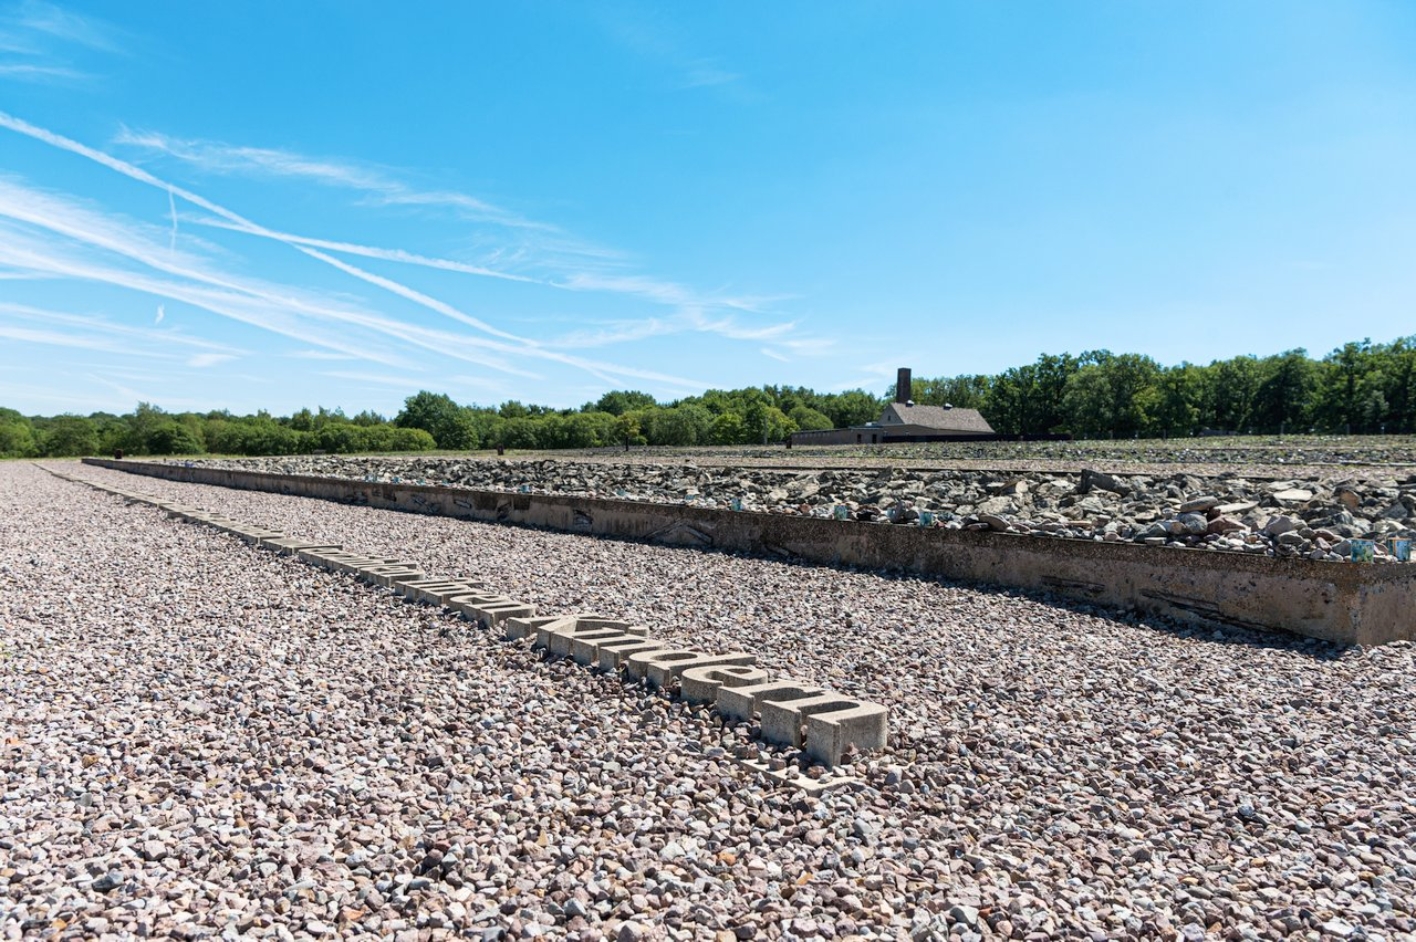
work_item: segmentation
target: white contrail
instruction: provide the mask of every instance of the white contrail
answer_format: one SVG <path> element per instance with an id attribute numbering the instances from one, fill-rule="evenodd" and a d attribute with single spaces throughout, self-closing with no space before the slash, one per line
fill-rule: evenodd
<path id="1" fill-rule="evenodd" d="M 165 317 L 165 309 L 163 304 L 159 304 L 157 308 L 156 318 L 155 319 L 154 324 L 161 324 Z"/>
<path id="2" fill-rule="evenodd" d="M 338 252 L 346 254 L 516 282 L 558 287 L 553 283 L 526 276 L 452 260 L 425 256 L 399 249 L 388 249 L 338 241 L 313 238 L 271 230 L 276 238 L 288 244 Z M 217 220 L 198 218 L 189 220 L 200 225 L 262 237 L 267 235 L 251 228 Z"/>
<path id="3" fill-rule="evenodd" d="M 170 251 L 175 252 L 178 232 L 178 218 L 175 203 L 175 199 L 170 188 L 168 192 L 170 215 L 171 213 L 171 234 L 169 247 Z"/>

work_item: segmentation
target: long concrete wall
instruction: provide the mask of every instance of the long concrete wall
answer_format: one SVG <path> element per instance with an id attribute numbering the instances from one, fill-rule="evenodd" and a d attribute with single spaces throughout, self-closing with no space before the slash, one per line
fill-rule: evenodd
<path id="1" fill-rule="evenodd" d="M 777 556 L 816 564 L 898 569 L 966 581 L 1044 591 L 1113 607 L 1138 609 L 1189 621 L 1282 630 L 1336 642 L 1369 645 L 1416 638 L 1416 566 L 1345 564 L 984 532 L 935 529 L 568 496 L 478 491 L 436 486 L 381 483 L 124 460 L 84 459 L 97 466 L 180 481 L 325 499 L 344 503 L 692 547 Z"/>

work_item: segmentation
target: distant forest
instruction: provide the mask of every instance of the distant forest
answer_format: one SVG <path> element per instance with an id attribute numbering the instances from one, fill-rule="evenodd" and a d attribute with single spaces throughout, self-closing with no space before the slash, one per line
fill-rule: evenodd
<path id="1" fill-rule="evenodd" d="M 845 427 L 874 421 L 895 391 L 892 384 L 881 397 L 862 390 L 834 393 L 775 386 L 709 392 L 662 405 L 641 391 L 612 391 L 578 409 L 559 410 L 510 400 L 495 408 L 458 404 L 447 395 L 424 391 L 411 396 L 392 420 L 368 411 L 349 418 L 340 409 L 302 409 L 291 416 L 173 413 L 143 402 L 130 414 L 31 416 L 0 407 L 0 457 L 53 457 L 107 454 L 119 449 L 130 455 L 217 454 L 254 455 L 445 450 L 583 448 L 633 444 L 674 446 L 756 444 L 781 441 L 793 431 Z M 1036 362 L 999 373 L 912 380 L 911 396 L 917 403 L 977 408 L 1001 435 L 1068 433 L 1078 438 L 1187 437 L 1206 431 L 1273 434 L 1311 432 L 1343 434 L 1416 432 L 1416 339 L 1413 335 L 1390 343 L 1350 342 L 1315 361 L 1302 348 L 1266 357 L 1243 356 L 1202 365 L 1161 366 L 1148 356 L 1104 351 L 1040 356 Z"/>

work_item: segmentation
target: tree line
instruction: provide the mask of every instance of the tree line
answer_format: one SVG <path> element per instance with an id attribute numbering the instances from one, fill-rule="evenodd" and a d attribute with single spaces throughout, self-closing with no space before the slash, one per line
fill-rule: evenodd
<path id="1" fill-rule="evenodd" d="M 1368 434 L 1416 432 L 1416 339 L 1413 335 L 1389 343 L 1349 342 L 1316 360 L 1300 348 L 1265 357 L 1240 356 L 1203 365 L 1183 363 L 1165 368 L 1148 356 L 1099 350 L 1074 355 L 1041 355 L 1036 362 L 994 375 L 969 375 L 912 381 L 912 395 L 916 402 L 978 408 L 998 433 L 1006 435 L 1068 433 L 1078 438 L 1186 437 L 1209 431 L 1239 434 L 1282 434 L 1287 433 Z"/>
<path id="2" fill-rule="evenodd" d="M 64 457 L 122 452 L 133 455 L 213 454 L 260 455 L 448 450 L 593 448 L 626 444 L 680 446 L 779 443 L 792 432 L 855 426 L 874 421 L 895 391 L 892 384 L 881 397 L 859 389 L 835 394 L 782 386 L 710 391 L 663 405 L 642 391 L 611 391 L 577 409 L 556 409 L 509 400 L 497 407 L 459 404 L 446 394 L 420 390 L 392 420 L 368 410 L 350 418 L 338 409 L 302 409 L 290 416 L 234 415 L 227 411 L 171 413 L 143 402 L 130 414 L 28 416 L 0 407 L 0 457 Z M 1416 336 L 1387 343 L 1351 342 L 1316 360 L 1300 348 L 1266 357 L 1241 356 L 1200 365 L 1161 366 L 1148 356 L 1105 351 L 1040 356 L 1036 362 L 1000 373 L 912 379 L 911 397 L 918 403 L 977 408 L 1002 435 L 1069 434 L 1079 438 L 1186 437 L 1209 431 L 1239 433 L 1416 433 Z"/>

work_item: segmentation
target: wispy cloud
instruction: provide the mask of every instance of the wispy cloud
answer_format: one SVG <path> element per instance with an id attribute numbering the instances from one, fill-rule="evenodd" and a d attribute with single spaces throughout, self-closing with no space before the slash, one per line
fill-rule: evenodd
<path id="1" fill-rule="evenodd" d="M 409 186 L 385 169 L 330 159 L 314 158 L 280 149 L 230 145 L 220 142 L 178 139 L 160 133 L 123 128 L 114 139 L 114 143 L 162 153 L 208 172 L 265 176 L 269 178 L 294 178 L 326 186 L 353 190 L 388 205 L 430 206 L 455 210 L 468 218 L 514 228 L 558 232 L 555 226 L 525 218 L 511 211 L 464 193 L 442 190 L 423 191 Z"/>
<path id="2" fill-rule="evenodd" d="M 790 362 L 790 359 L 780 353 L 769 348 L 763 347 L 759 352 L 768 357 L 783 362 Z"/>
<path id="3" fill-rule="evenodd" d="M 359 371 L 330 370 L 321 371 L 320 375 L 338 379 L 342 379 L 362 383 L 380 385 L 409 390 L 420 388 L 427 383 L 427 379 L 412 376 L 389 374 L 382 374 Z"/>
<path id="4" fill-rule="evenodd" d="M 287 357 L 301 359 L 332 361 L 350 360 L 355 358 L 346 354 L 337 353 L 332 351 L 311 349 L 292 352 L 283 355 Z"/>
<path id="5" fill-rule="evenodd" d="M 694 88 L 727 85 L 738 81 L 743 77 L 739 74 L 714 67 L 709 60 L 700 60 L 698 64 L 688 67 L 681 88 Z"/>
<path id="6" fill-rule="evenodd" d="M 719 58 L 695 54 L 689 50 L 690 39 L 676 35 L 662 24 L 652 22 L 640 16 L 629 16 L 619 13 L 609 13 L 605 20 L 611 37 L 624 47 L 649 62 L 672 73 L 674 86 L 682 90 L 742 84 L 743 75 L 725 66 Z"/>
<path id="7" fill-rule="evenodd" d="M 75 81 L 89 78 L 88 74 L 66 67 L 19 63 L 0 63 L 0 78 L 8 78 L 40 82 L 53 81 Z"/>
<path id="8" fill-rule="evenodd" d="M 772 341 L 790 334 L 798 327 L 794 321 L 761 326 L 746 326 L 729 316 L 709 316 L 691 306 L 681 313 L 670 317 L 608 322 L 598 327 L 573 331 L 547 341 L 548 345 L 572 349 L 585 349 L 638 341 L 655 337 L 691 332 L 716 335 L 728 339 L 746 341 Z"/>
<path id="9" fill-rule="evenodd" d="M 237 357 L 227 354 L 206 353 L 193 356 L 186 361 L 187 366 L 195 368 L 206 368 L 226 362 L 232 361 L 237 359 Z"/>
<path id="10" fill-rule="evenodd" d="M 90 80 L 95 76 L 75 65 L 76 56 L 98 52 L 110 54 L 123 52 L 118 30 L 102 20 L 77 14 L 53 4 L 30 0 L 0 13 L 0 79 L 36 83 L 76 83 Z"/>
<path id="11" fill-rule="evenodd" d="M 267 238 L 273 238 L 289 244 L 374 259 L 524 283 L 541 283 L 536 279 L 514 273 L 448 259 L 431 257 L 398 249 L 389 249 L 331 240 L 311 238 L 288 233 L 237 225 L 224 220 L 198 217 L 192 220 L 201 225 Z"/>
<path id="12" fill-rule="evenodd" d="M 29 0 L 19 7 L 19 12 L 13 22 L 21 29 L 45 34 L 63 42 L 75 44 L 107 52 L 121 52 L 122 48 L 117 39 L 118 32 L 112 25 L 93 17 L 83 16 L 53 4 Z"/>
<path id="13" fill-rule="evenodd" d="M 113 322 L 104 317 L 78 314 L 0 301 L 0 334 L 13 340 L 159 359 L 180 359 L 194 350 L 203 351 L 195 356 L 235 358 L 239 351 L 229 346 L 186 335 L 174 330 L 141 329 Z"/>

